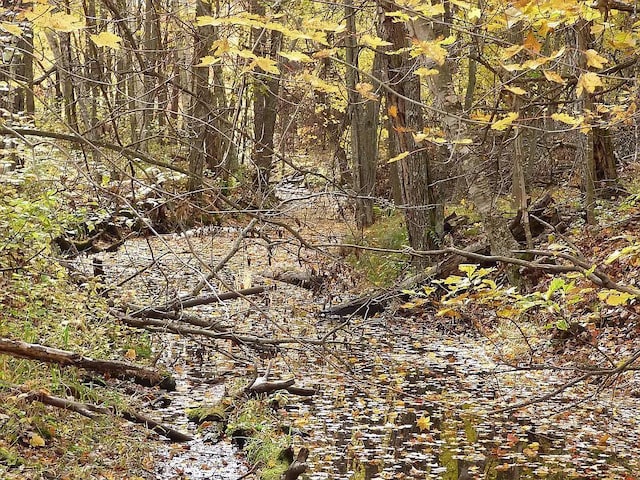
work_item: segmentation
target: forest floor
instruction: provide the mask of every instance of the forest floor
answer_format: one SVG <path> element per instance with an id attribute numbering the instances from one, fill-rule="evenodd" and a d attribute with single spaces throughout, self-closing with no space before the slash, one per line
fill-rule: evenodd
<path id="1" fill-rule="evenodd" d="M 265 239 L 252 238 L 221 272 L 224 282 L 237 288 L 271 284 L 274 289 L 252 299 L 252 304 L 237 300 L 198 308 L 198 316 L 220 318 L 240 332 L 282 337 L 327 338 L 325 346 L 304 345 L 280 350 L 270 374 L 275 378 L 296 378 L 297 384 L 316 388 L 317 394 L 310 401 L 282 393 L 262 401 L 272 423 L 287 433 L 287 442 L 310 449 L 308 479 L 430 478 L 441 479 L 478 478 L 633 479 L 640 468 L 635 453 L 640 446 L 637 399 L 640 394 L 640 375 L 633 370 L 611 376 L 593 376 L 564 389 L 567 383 L 598 365 L 611 368 L 634 355 L 638 348 L 638 318 L 633 305 L 598 305 L 595 293 L 583 279 L 576 279 L 577 301 L 545 304 L 516 320 L 499 314 L 478 295 L 456 305 L 456 314 L 438 315 L 437 302 L 397 304 L 382 314 L 367 318 L 325 318 L 318 314 L 329 304 L 362 292 L 363 285 L 349 267 L 331 262 L 321 252 L 306 252 L 303 258 L 285 242 L 267 251 Z M 156 258 L 158 262 L 130 287 L 137 297 L 145 288 L 152 304 L 189 291 L 194 285 L 193 271 L 201 260 L 211 265 L 224 256 L 239 230 L 227 228 L 130 242 L 107 262 L 109 276 L 117 281 Z M 177 342 L 194 373 L 187 380 L 187 390 L 204 391 L 204 395 L 188 394 L 187 408 L 214 403 L 216 396 L 205 380 L 241 375 L 249 382 L 253 366 L 263 373 L 270 361 L 257 359 L 251 349 L 209 344 L 200 338 Z M 314 226 L 300 232 L 308 241 L 319 244 L 334 243 L 347 233 L 332 202 L 321 204 L 305 196 L 291 211 L 300 225 Z M 599 263 L 637 238 L 633 222 L 623 228 L 603 228 L 595 235 L 573 236 L 578 247 L 591 252 Z M 161 466 L 162 478 L 234 478 L 229 472 L 213 475 L 217 447 L 211 447 L 203 457 L 193 452 L 186 454 L 186 465 L 200 464 L 202 477 L 193 469 L 185 474 L 185 457 L 168 469 Z M 312 269 L 326 275 L 326 284 L 315 292 L 270 280 L 265 271 Z M 633 258 L 608 270 L 617 279 L 634 282 Z M 554 328 L 559 317 L 581 326 L 576 332 Z M 167 349 L 167 335 L 154 335 L 154 350 Z M 552 277 L 539 277 L 537 289 L 546 290 Z M 279 231 L 262 232 L 263 237 L 278 238 Z M 552 398 L 535 401 L 560 389 Z M 181 456 L 179 447 L 170 456 Z M 624 215 L 634 215 L 633 206 Z"/>
<path id="2" fill-rule="evenodd" d="M 507 300 L 499 303 L 484 290 L 463 292 L 463 300 L 446 306 L 441 298 L 427 301 L 419 295 L 411 302 L 394 304 L 383 313 L 367 318 L 326 318 L 319 313 L 328 306 L 361 294 L 366 285 L 359 274 L 341 259 L 329 257 L 319 250 L 301 249 L 286 241 L 286 234 L 275 228 L 262 230 L 229 261 L 210 288 L 248 288 L 259 284 L 274 287 L 263 294 L 194 308 L 200 318 L 219 319 L 237 332 L 274 337 L 325 339 L 325 345 L 300 344 L 281 349 L 272 359 L 257 354 L 250 346 L 157 332 L 145 335 L 155 358 L 176 374 L 179 389 L 171 393 L 119 386 L 136 406 L 178 428 L 195 432 L 199 440 L 189 445 L 168 445 L 144 429 L 104 420 L 86 428 L 88 446 L 92 438 L 114 438 L 113 443 L 74 453 L 74 426 L 67 432 L 51 432 L 44 449 L 27 438 L 19 448 L 23 467 L 0 462 L 2 478 L 83 478 L 65 474 L 64 466 L 49 469 L 50 475 L 29 473 L 29 462 L 57 464 L 67 457 L 106 467 L 84 478 L 229 479 L 256 476 L 224 437 L 220 443 L 208 424 L 198 427 L 186 423 L 186 409 L 214 404 L 227 391 L 250 383 L 255 368 L 261 375 L 270 363 L 272 378 L 296 378 L 296 385 L 316 388 L 317 394 L 309 399 L 278 393 L 257 401 L 265 416 L 255 419 L 254 431 L 279 432 L 283 442 L 310 449 L 306 479 L 428 478 L 433 479 L 637 479 L 640 466 L 636 453 L 640 447 L 637 399 L 640 395 L 640 376 L 634 368 L 611 375 L 593 375 L 567 387 L 567 383 L 597 368 L 614 368 L 638 352 L 639 326 L 635 303 L 601 301 L 586 278 L 566 279 L 565 288 L 550 292 L 552 276 L 537 276 L 530 287 L 548 300 L 516 315 L 506 311 L 511 293 L 495 290 Z M 244 225 L 240 224 L 128 241 L 116 253 L 102 254 L 108 284 L 116 284 L 144 268 L 144 272 L 117 290 L 116 301 L 156 305 L 192 290 L 202 264 L 213 265 L 226 255 Z M 601 228 L 590 233 L 578 219 L 568 232 L 574 244 L 601 266 L 616 251 L 621 255 L 604 267 L 613 278 L 633 285 L 637 271 L 636 250 L 622 251 L 638 242 L 636 222 L 620 222 L 639 213 L 632 196 L 625 201 L 608 203 L 601 209 Z M 310 244 L 338 244 L 349 233 L 333 197 L 295 190 L 288 195 L 289 221 L 302 226 L 301 233 Z M 324 276 L 324 284 L 314 292 L 270 279 L 274 271 L 312 270 Z M 580 326 L 574 330 L 558 328 L 560 319 Z M 11 408 L 1 410 L 0 421 L 10 422 Z M 44 417 L 60 414 L 48 409 L 38 413 Z M 159 397 L 166 397 L 171 405 L 160 406 Z M 268 467 L 271 459 L 262 459 L 260 468 Z M 121 330 L 134 339 L 138 331 Z M 113 430 L 97 436 L 94 429 Z M 131 360 L 130 349 L 119 350 Z"/>

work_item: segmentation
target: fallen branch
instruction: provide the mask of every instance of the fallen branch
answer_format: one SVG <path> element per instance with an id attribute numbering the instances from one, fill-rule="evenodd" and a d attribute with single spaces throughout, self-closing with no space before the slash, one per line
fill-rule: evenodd
<path id="1" fill-rule="evenodd" d="M 115 377 L 125 379 L 132 378 L 136 383 L 146 386 L 158 386 L 170 391 L 175 390 L 175 380 L 169 375 L 161 373 L 155 370 L 115 360 L 93 359 L 74 352 L 54 348 L 38 344 L 33 344 L 4 338 L 0 338 L 0 354 L 57 364 L 63 366 L 70 366 L 103 373 L 107 373 Z"/>
<path id="2" fill-rule="evenodd" d="M 203 328 L 195 328 L 184 324 L 178 321 L 152 319 L 150 318 L 139 319 L 122 315 L 117 318 L 127 325 L 135 327 L 186 335 L 199 335 L 218 340 L 229 340 L 236 344 L 241 344 L 257 346 L 276 347 L 280 345 L 296 344 L 321 345 L 328 343 L 322 340 L 303 337 L 275 338 L 260 337 L 256 335 L 237 333 L 230 331 L 214 331 Z"/>
<path id="3" fill-rule="evenodd" d="M 180 442 L 185 442 L 193 440 L 192 436 L 183 433 L 162 424 L 133 410 L 126 410 L 118 412 L 106 407 L 92 404 L 84 403 L 51 395 L 42 391 L 27 391 L 22 387 L 19 388 L 25 393 L 24 398 L 29 401 L 34 401 L 75 412 L 89 418 L 94 419 L 102 415 L 112 415 L 116 414 L 133 423 L 142 424 L 147 428 L 173 441 Z"/>
<path id="4" fill-rule="evenodd" d="M 222 302 L 228 300 L 239 298 L 262 293 L 268 290 L 270 287 L 259 286 L 235 291 L 231 291 L 217 294 L 213 294 L 196 297 L 181 297 L 161 306 L 141 307 L 127 304 L 126 308 L 131 312 L 129 315 L 135 318 L 148 318 L 175 319 L 179 318 L 178 311 L 188 308 Z"/>

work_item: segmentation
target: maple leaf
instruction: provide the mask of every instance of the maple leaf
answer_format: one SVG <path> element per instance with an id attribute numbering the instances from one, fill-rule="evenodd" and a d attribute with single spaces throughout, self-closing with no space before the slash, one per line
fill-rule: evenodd
<path id="1" fill-rule="evenodd" d="M 602 79 L 594 72 L 588 72 L 581 75 L 579 79 L 577 84 L 576 93 L 577 97 L 581 97 L 584 90 L 585 90 L 589 93 L 593 93 L 598 86 L 603 86 Z"/>
<path id="2" fill-rule="evenodd" d="M 91 39 L 94 44 L 99 47 L 105 47 L 117 50 L 120 48 L 121 37 L 113 33 L 104 31 L 96 35 L 91 35 Z"/>
<path id="3" fill-rule="evenodd" d="M 598 52 L 592 49 L 589 49 L 584 52 L 587 62 L 587 66 L 599 69 L 603 68 L 604 64 L 608 63 L 607 59 L 599 55 Z"/>
<path id="4" fill-rule="evenodd" d="M 543 73 L 546 79 L 555 83 L 561 84 L 565 84 L 566 82 L 558 73 L 548 70 L 544 70 Z"/>
<path id="5" fill-rule="evenodd" d="M 20 37 L 22 36 L 22 29 L 17 25 L 10 23 L 6 22 L 2 22 L 1 24 L 0 22 L 0 28 L 8 33 L 15 36 Z"/>
<path id="6" fill-rule="evenodd" d="M 534 35 L 532 31 L 529 31 L 529 32 L 524 42 L 524 47 L 533 52 L 538 53 L 540 52 L 541 48 L 542 45 L 538 42 Z"/>
<path id="7" fill-rule="evenodd" d="M 584 117 L 582 116 L 577 117 L 573 117 L 565 113 L 555 113 L 551 116 L 553 120 L 561 122 L 570 125 L 575 126 L 580 125 L 584 121 Z"/>
<path id="8" fill-rule="evenodd" d="M 516 112 L 511 112 L 501 119 L 495 122 L 491 125 L 491 129 L 499 131 L 503 131 L 507 129 L 520 115 Z"/>
<path id="9" fill-rule="evenodd" d="M 422 431 L 429 430 L 431 426 L 432 422 L 431 421 L 430 416 L 423 416 L 418 419 L 417 418 L 416 424 L 419 428 Z"/>
<path id="10" fill-rule="evenodd" d="M 368 35 L 370 34 L 364 34 L 360 39 L 361 43 L 374 49 L 376 49 L 382 46 L 389 46 L 393 44 L 380 38 L 376 36 Z"/>
<path id="11" fill-rule="evenodd" d="M 436 75 L 440 73 L 439 70 L 431 68 L 421 67 L 417 69 L 412 73 L 421 77 L 424 77 Z"/>
<path id="12" fill-rule="evenodd" d="M 220 62 L 222 60 L 218 57 L 216 57 L 208 55 L 201 58 L 200 59 L 200 63 L 195 65 L 195 67 L 207 67 L 216 63 Z"/>
<path id="13" fill-rule="evenodd" d="M 441 41 L 415 41 L 411 50 L 411 56 L 414 57 L 422 55 L 434 61 L 439 65 L 443 65 L 447 55 L 447 50 L 441 46 Z"/>
<path id="14" fill-rule="evenodd" d="M 284 51 L 280 51 L 279 55 L 293 62 L 308 63 L 313 61 L 313 59 L 307 55 L 301 52 L 295 51 L 289 51 L 291 52 Z"/>
<path id="15" fill-rule="evenodd" d="M 256 57 L 253 62 L 253 64 L 265 72 L 270 73 L 278 75 L 280 71 L 277 66 L 276 62 L 270 59 L 262 57 Z"/>
<path id="16" fill-rule="evenodd" d="M 391 158 L 386 162 L 388 163 L 393 163 L 405 158 L 405 157 L 409 156 L 411 152 L 405 151 L 406 152 L 401 152 L 401 153 Z"/>
<path id="17" fill-rule="evenodd" d="M 362 82 L 356 85 L 356 91 L 363 97 L 370 100 L 376 100 L 379 98 L 373 92 L 373 85 L 368 83 Z"/>

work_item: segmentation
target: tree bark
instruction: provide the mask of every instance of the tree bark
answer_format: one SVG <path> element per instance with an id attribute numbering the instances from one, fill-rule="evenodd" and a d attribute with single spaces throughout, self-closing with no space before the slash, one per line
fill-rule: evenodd
<path id="1" fill-rule="evenodd" d="M 153 386 L 157 385 L 168 390 L 175 390 L 175 380 L 169 376 L 162 374 L 155 370 L 133 365 L 122 361 L 94 359 L 77 353 L 40 345 L 0 338 L 0 354 L 57 364 L 63 366 L 70 366 L 113 375 L 119 378 L 133 378 L 135 382 L 147 386 Z"/>
<path id="2" fill-rule="evenodd" d="M 412 134 L 423 131 L 424 123 L 422 109 L 420 105 L 421 94 L 419 77 L 413 74 L 412 70 L 415 66 L 406 53 L 386 55 L 386 70 L 388 86 L 386 93 L 387 107 L 399 152 L 409 152 L 409 155 L 397 161 L 402 199 L 410 246 L 416 250 L 431 250 L 437 242 L 437 221 L 435 197 L 431 179 L 431 165 L 432 159 L 426 149 L 417 147 Z M 391 43 L 390 51 L 402 51 L 408 47 L 408 33 L 404 24 L 384 16 L 381 27 L 385 39 Z M 394 3 L 384 0 L 378 0 L 382 12 L 391 12 L 399 9 Z M 420 269 L 429 263 L 426 257 L 412 257 L 412 264 Z"/>

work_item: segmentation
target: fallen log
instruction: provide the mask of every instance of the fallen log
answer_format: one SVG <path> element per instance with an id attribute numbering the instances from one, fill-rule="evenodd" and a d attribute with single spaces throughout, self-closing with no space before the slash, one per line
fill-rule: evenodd
<path id="1" fill-rule="evenodd" d="M 75 412 L 89 418 L 94 419 L 102 415 L 112 415 L 116 414 L 133 423 L 142 424 L 147 428 L 173 441 L 180 442 L 185 442 L 193 440 L 192 436 L 183 433 L 160 423 L 133 410 L 116 411 L 106 407 L 87 403 L 82 403 L 75 400 L 67 399 L 51 395 L 42 391 L 27 391 L 22 387 L 19 388 L 24 392 L 24 399 L 32 402 L 34 401 Z"/>
<path id="2" fill-rule="evenodd" d="M 131 364 L 126 362 L 114 360 L 95 359 L 73 352 L 50 347 L 38 344 L 33 344 L 4 338 L 0 338 L 0 353 L 15 357 L 41 361 L 48 363 L 53 363 L 63 366 L 70 366 L 98 372 L 122 379 L 132 379 L 137 383 L 144 386 L 156 386 L 171 391 L 175 390 L 176 385 L 175 381 L 170 375 L 159 372 L 155 370 Z"/>
<path id="3" fill-rule="evenodd" d="M 323 310 L 320 314 L 327 317 L 342 317 L 359 316 L 366 318 L 384 311 L 392 300 L 398 298 L 407 300 L 409 296 L 402 291 L 414 289 L 415 286 L 437 278 L 445 278 L 456 273 L 458 266 L 467 260 L 466 256 L 459 254 L 454 254 L 448 256 L 424 273 L 407 279 L 394 288 L 383 290 L 378 290 L 372 293 Z M 488 253 L 489 245 L 483 242 L 479 242 L 464 249 L 464 252 L 479 254 Z"/>
<path id="4" fill-rule="evenodd" d="M 262 273 L 263 277 L 272 279 L 280 282 L 285 283 L 309 290 L 317 290 L 321 288 L 324 282 L 324 278 L 316 273 L 308 271 L 294 271 L 296 270 L 280 271 L 275 270 L 273 271 L 266 271 Z"/>
<path id="5" fill-rule="evenodd" d="M 270 289 L 271 287 L 259 286 L 246 289 L 193 297 L 184 297 L 178 298 L 164 305 L 147 307 L 143 307 L 132 305 L 127 305 L 126 308 L 130 312 L 129 316 L 137 318 L 158 318 L 162 319 L 169 318 L 176 318 L 178 311 L 188 308 L 205 305 L 262 293 Z"/>

